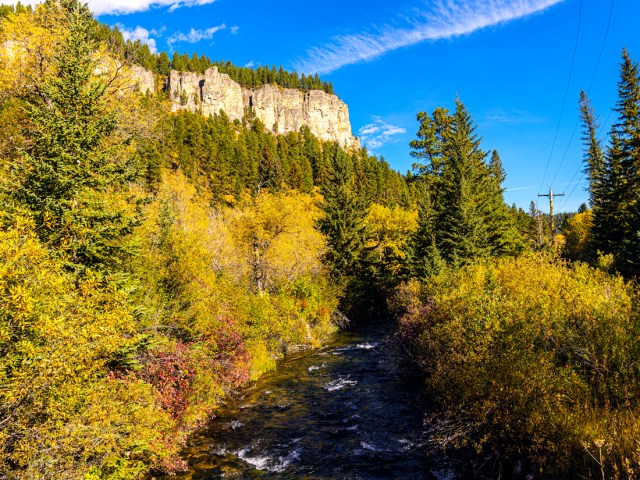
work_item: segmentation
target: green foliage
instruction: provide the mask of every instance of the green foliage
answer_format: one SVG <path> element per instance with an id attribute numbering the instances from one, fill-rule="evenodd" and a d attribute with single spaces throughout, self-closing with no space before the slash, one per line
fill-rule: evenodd
<path id="1" fill-rule="evenodd" d="M 359 185 L 357 195 L 384 205 L 401 205 L 406 208 L 411 205 L 411 193 L 404 177 L 390 168 L 386 162 L 370 155 L 363 149 L 356 152 L 348 152 L 333 143 L 319 141 L 307 128 L 284 135 L 277 135 L 267 131 L 259 120 L 250 115 L 245 116 L 244 122 L 231 122 L 228 116 L 222 112 L 218 115 L 207 118 L 197 113 L 183 111 L 162 117 L 162 129 L 167 133 L 145 144 L 143 148 L 150 152 L 167 152 L 163 166 L 181 169 L 193 180 L 204 184 L 212 193 L 216 202 L 237 202 L 247 193 L 254 194 L 261 190 L 278 191 L 284 189 L 294 189 L 307 193 L 332 182 L 330 175 L 333 159 L 340 152 L 350 181 Z"/>
<path id="2" fill-rule="evenodd" d="M 143 382 L 111 375 L 109 371 L 110 359 L 140 341 L 133 309 L 126 294 L 119 289 L 114 281 L 90 274 L 79 277 L 65 271 L 64 264 L 57 259 L 37 240 L 32 223 L 17 219 L 9 228 L 0 233 L 0 385 L 0 469 L 11 478 L 23 479 L 42 478 L 81 478 L 89 472 L 102 472 L 101 478 L 134 478 L 151 464 L 159 465 L 177 454 L 177 447 L 162 434 L 173 427 L 170 417 L 157 408 L 154 390 Z"/>
<path id="3" fill-rule="evenodd" d="M 455 113 L 451 114 L 444 108 L 436 109 L 431 116 L 423 112 L 417 114 L 420 125 L 418 139 L 411 142 L 412 154 L 420 162 L 415 165 L 416 178 L 421 184 L 419 228 L 415 243 L 417 275 L 423 275 L 440 256 L 449 262 L 460 263 L 479 257 L 516 253 L 522 250 L 523 243 L 513 220 L 511 212 L 504 203 L 501 185 L 505 177 L 500 158 L 495 151 L 490 163 L 486 163 L 486 153 L 480 149 L 480 141 L 475 133 L 476 128 L 468 112 L 461 101 L 457 99 Z M 433 256 L 434 250 L 438 249 L 439 255 Z M 429 256 L 434 257 L 433 261 L 424 259 Z"/>
<path id="4" fill-rule="evenodd" d="M 615 109 L 619 118 L 612 128 L 608 147 L 604 156 L 595 135 L 597 125 L 589 102 L 585 95 L 581 95 L 581 118 L 584 126 L 585 168 L 590 184 L 590 198 L 593 211 L 593 231 L 590 242 L 591 255 L 594 259 L 597 252 L 613 255 L 616 269 L 630 278 L 640 274 L 640 198 L 638 194 L 640 186 L 640 82 L 638 66 L 624 49 L 618 86 L 618 101 Z"/>
<path id="5" fill-rule="evenodd" d="M 626 468 L 638 460 L 636 440 L 640 426 L 634 414 L 638 406 L 634 389 L 640 379 L 638 338 L 639 330 L 636 292 L 621 279 L 580 264 L 568 266 L 547 256 L 529 255 L 518 258 L 476 262 L 457 270 L 446 270 L 423 284 L 413 282 L 405 285 L 398 294 L 396 307 L 404 313 L 400 323 L 400 335 L 409 352 L 427 375 L 427 381 L 442 409 L 442 415 L 434 416 L 429 423 L 436 441 L 443 447 L 472 447 L 480 451 L 490 452 L 503 461 L 512 461 L 525 457 L 544 472 L 575 474 L 577 466 L 584 464 L 584 475 L 595 466 L 585 451 L 596 452 L 598 444 L 606 450 L 604 469 L 610 477 L 636 478 Z"/>
<path id="6" fill-rule="evenodd" d="M 269 67 L 268 66 L 253 68 L 235 66 L 230 61 L 225 62 L 213 62 L 212 65 L 217 67 L 220 72 L 228 75 L 236 82 L 246 87 L 255 88 L 268 84 L 275 84 L 287 88 L 293 88 L 305 90 L 320 90 L 330 94 L 334 94 L 333 84 L 329 82 L 323 82 L 317 74 L 313 76 L 300 75 L 296 72 L 289 72 L 284 70 L 281 65 L 277 70 L 275 66 Z"/>
<path id="7" fill-rule="evenodd" d="M 320 222 L 320 231 L 327 236 L 329 247 L 326 257 L 327 262 L 335 275 L 346 277 L 355 275 L 364 246 L 365 238 L 365 227 L 363 221 L 366 212 L 367 206 L 358 191 L 351 165 L 345 153 L 340 149 L 334 146 L 328 180 L 320 191 L 324 197 L 322 207 L 324 215 Z"/>
<path id="8" fill-rule="evenodd" d="M 137 223 L 136 211 L 128 202 L 123 187 L 134 175 L 130 165 L 112 162 L 113 149 L 107 146 L 117 127 L 115 113 L 105 109 L 106 85 L 93 79 L 95 46 L 89 41 L 93 20 L 87 8 L 75 4 L 67 7 L 68 37 L 55 58 L 55 74 L 39 88 L 41 94 L 27 99 L 27 115 L 30 122 L 28 134 L 31 140 L 22 160 L 14 166 L 12 186 L 8 194 L 14 209 L 27 211 L 34 219 L 40 240 L 64 253 L 70 263 L 106 270 L 116 265 L 130 254 L 130 247 L 123 240 Z"/>

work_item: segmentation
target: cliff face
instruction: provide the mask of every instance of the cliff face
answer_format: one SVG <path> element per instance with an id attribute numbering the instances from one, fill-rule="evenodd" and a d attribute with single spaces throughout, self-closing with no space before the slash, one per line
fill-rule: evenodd
<path id="1" fill-rule="evenodd" d="M 138 91 L 144 94 L 155 94 L 155 80 L 152 72 L 138 65 L 127 65 L 118 60 L 108 57 L 97 59 L 94 70 L 94 74 L 108 83 L 113 82 L 113 87 L 121 91 L 128 90 Z"/>
<path id="2" fill-rule="evenodd" d="M 133 87 L 145 94 L 148 93 L 153 94 L 155 91 L 155 85 L 154 76 L 152 72 L 144 68 L 137 65 L 133 65 L 130 67 L 130 71 L 135 83 Z"/>
<path id="3" fill-rule="evenodd" d="M 242 118 L 246 108 L 250 108 L 271 132 L 277 127 L 277 133 L 286 133 L 299 130 L 305 124 L 314 135 L 323 140 L 334 141 L 347 148 L 356 148 L 360 146 L 359 141 L 352 133 L 347 105 L 336 96 L 317 90 L 305 92 L 299 90 L 282 88 L 274 85 L 265 85 L 256 89 L 243 88 L 227 75 L 219 73 L 217 67 L 211 67 L 203 75 L 187 72 L 171 71 L 168 85 L 173 111 L 184 109 L 201 112 L 206 115 L 217 114 L 222 110 L 233 120 Z"/>

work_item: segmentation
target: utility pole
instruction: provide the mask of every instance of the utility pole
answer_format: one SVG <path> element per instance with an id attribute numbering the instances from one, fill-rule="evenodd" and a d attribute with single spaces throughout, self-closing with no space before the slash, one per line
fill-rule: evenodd
<path id="1" fill-rule="evenodd" d="M 539 197 L 548 197 L 550 205 L 550 217 L 551 239 L 552 243 L 555 243 L 555 226 L 554 207 L 554 203 L 553 201 L 554 197 L 560 197 L 565 195 L 564 193 L 560 194 L 553 194 L 551 187 L 550 186 L 548 194 L 538 194 Z"/>

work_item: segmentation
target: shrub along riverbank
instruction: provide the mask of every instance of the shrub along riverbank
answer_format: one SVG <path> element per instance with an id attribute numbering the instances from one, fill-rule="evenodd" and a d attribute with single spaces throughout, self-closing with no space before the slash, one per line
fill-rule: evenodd
<path id="1" fill-rule="evenodd" d="M 423 283 L 412 281 L 400 287 L 394 306 L 401 311 L 399 334 L 409 353 L 425 373 L 427 384 L 443 411 L 428 422 L 436 444 L 443 448 L 473 447 L 479 452 L 492 454 L 504 467 L 517 460 L 527 459 L 537 471 L 558 475 L 595 474 L 602 478 L 637 478 L 639 459 L 640 418 L 638 414 L 638 386 L 640 378 L 640 325 L 637 290 L 623 280 L 582 264 L 568 265 L 549 256 L 531 254 L 520 258 L 478 261 L 457 269 L 447 269 Z"/>

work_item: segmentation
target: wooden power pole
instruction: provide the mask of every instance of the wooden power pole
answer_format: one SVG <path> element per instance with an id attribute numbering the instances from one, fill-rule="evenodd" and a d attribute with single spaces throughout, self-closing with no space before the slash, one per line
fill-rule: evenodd
<path id="1" fill-rule="evenodd" d="M 550 186 L 548 194 L 538 194 L 539 197 L 548 197 L 550 205 L 550 217 L 551 239 L 552 243 L 555 243 L 555 227 L 554 206 L 554 197 L 560 197 L 565 195 L 564 193 L 560 194 L 554 194 Z"/>

